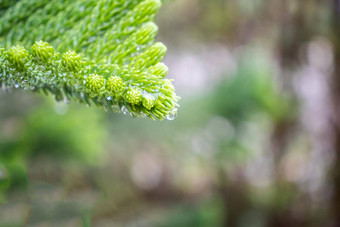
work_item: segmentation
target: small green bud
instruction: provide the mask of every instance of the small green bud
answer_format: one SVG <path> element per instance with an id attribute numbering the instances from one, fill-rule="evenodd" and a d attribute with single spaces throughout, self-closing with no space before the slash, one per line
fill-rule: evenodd
<path id="1" fill-rule="evenodd" d="M 76 71 L 81 67 L 82 63 L 81 58 L 76 52 L 72 51 L 68 50 L 70 51 L 68 51 L 62 55 L 62 65 L 67 69 L 72 71 Z"/>
<path id="2" fill-rule="evenodd" d="M 106 83 L 106 87 L 110 93 L 118 94 L 124 91 L 125 89 L 123 80 L 118 76 L 112 76 L 111 78 L 110 76 Z"/>
<path id="3" fill-rule="evenodd" d="M 142 101 L 143 105 L 147 110 L 151 110 L 152 108 L 155 104 L 157 99 L 156 98 L 156 97 L 150 94 L 146 94 L 148 95 L 143 96 L 143 100 Z"/>
<path id="4" fill-rule="evenodd" d="M 160 76 L 158 77 L 163 78 L 167 75 L 168 71 L 168 67 L 165 64 L 160 62 L 155 65 L 154 65 L 149 68 L 150 73 L 156 76 Z"/>
<path id="5" fill-rule="evenodd" d="M 161 1 L 159 0 L 149 0 L 145 1 L 141 1 L 141 2 L 135 9 L 136 12 L 140 12 L 138 16 L 135 18 L 136 22 L 138 22 L 142 20 L 148 15 L 150 15 L 154 14 L 158 11 L 161 6 Z"/>
<path id="6" fill-rule="evenodd" d="M 103 91 L 105 87 L 105 82 L 104 77 L 96 74 L 92 74 L 88 76 L 85 81 L 85 85 L 87 89 L 90 94 L 90 96 L 92 96 L 94 97 L 101 94 Z"/>
<path id="7" fill-rule="evenodd" d="M 140 103 L 142 99 L 142 95 L 141 91 L 137 88 L 130 88 L 126 93 L 125 97 L 127 102 L 133 105 L 136 105 Z"/>
<path id="8" fill-rule="evenodd" d="M 135 61 L 135 67 L 141 69 L 157 64 L 160 60 L 161 61 L 166 53 L 167 49 L 165 45 L 159 42 L 154 44 L 137 57 Z"/>
<path id="9" fill-rule="evenodd" d="M 12 63 L 15 67 L 20 69 L 24 68 L 24 64 L 28 61 L 29 57 L 29 52 L 23 47 L 19 45 L 12 47 L 8 50 L 7 55 L 7 57 L 8 61 Z"/>
<path id="10" fill-rule="evenodd" d="M 46 42 L 40 41 L 34 43 L 31 49 L 32 49 L 33 56 L 37 59 L 43 61 L 43 62 L 47 62 L 54 54 L 54 48 Z"/>
<path id="11" fill-rule="evenodd" d="M 154 39 L 158 31 L 158 28 L 156 24 L 152 22 L 149 22 L 145 24 L 138 30 L 137 31 L 136 35 L 137 37 L 136 43 L 139 45 L 141 45 L 146 43 L 149 41 Z"/>

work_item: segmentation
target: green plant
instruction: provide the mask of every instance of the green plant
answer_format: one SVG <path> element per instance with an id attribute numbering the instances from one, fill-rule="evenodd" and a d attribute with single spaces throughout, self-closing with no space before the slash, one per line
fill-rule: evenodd
<path id="1" fill-rule="evenodd" d="M 170 79 L 164 79 L 168 71 L 167 66 L 160 62 L 166 53 L 166 47 L 161 43 L 154 41 L 158 28 L 152 21 L 161 5 L 160 0 L 80 0 L 76 1 L 66 0 L 22 0 L 15 2 L 8 0 L 6 5 L 11 5 L 5 10 L 1 11 L 0 24 L 0 84 L 6 88 L 18 88 L 51 94 L 55 96 L 56 100 L 75 101 L 117 112 L 129 113 L 133 116 L 163 119 L 173 119 L 176 114 L 179 100 Z"/>

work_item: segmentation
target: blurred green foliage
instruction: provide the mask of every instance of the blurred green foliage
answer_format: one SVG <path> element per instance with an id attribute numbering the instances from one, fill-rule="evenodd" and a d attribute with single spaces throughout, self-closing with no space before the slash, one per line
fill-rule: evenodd
<path id="1" fill-rule="evenodd" d="M 69 111 L 67 104 L 60 103 L 53 107 L 53 100 L 49 100 L 46 104 L 32 110 L 20 123 L 20 128 L 18 133 L 13 140 L 0 140 L 0 160 L 3 165 L 4 176 L 1 184 L 3 189 L 10 190 L 27 187 L 27 163 L 35 159 L 47 157 L 61 163 L 68 162 L 79 162 L 92 165 L 98 165 L 103 158 L 103 153 L 106 136 L 107 136 L 103 126 L 103 116 L 92 110 L 86 111 L 82 108 L 78 106 L 72 106 Z"/>

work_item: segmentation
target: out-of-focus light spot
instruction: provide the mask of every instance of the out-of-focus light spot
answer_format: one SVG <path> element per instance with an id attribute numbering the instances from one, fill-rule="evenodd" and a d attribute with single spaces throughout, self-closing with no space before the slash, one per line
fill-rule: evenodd
<path id="1" fill-rule="evenodd" d="M 208 168 L 205 168 L 205 166 L 199 164 L 194 161 L 189 161 L 185 163 L 185 165 L 180 168 L 176 170 L 175 183 L 185 193 L 190 196 L 199 196 L 203 194 L 208 193 L 212 182 L 211 181 L 211 176 Z"/>
<path id="2" fill-rule="evenodd" d="M 309 43 L 307 51 L 307 55 L 308 61 L 311 67 L 315 68 L 318 70 L 326 72 L 327 71 L 332 68 L 333 62 L 333 55 L 332 46 L 330 42 L 327 39 L 323 38 L 319 38 Z"/>
<path id="3" fill-rule="evenodd" d="M 65 115 L 68 111 L 69 108 L 68 104 L 61 102 L 56 102 L 55 105 L 55 112 L 60 115 Z"/>
<path id="4" fill-rule="evenodd" d="M 258 154 L 252 159 L 248 162 L 245 168 L 245 174 L 250 184 L 256 187 L 262 188 L 269 187 L 273 181 L 274 177 L 273 166 L 274 165 L 273 161 L 273 157 L 272 153 L 266 153 L 262 151 L 262 152 Z"/>
<path id="5" fill-rule="evenodd" d="M 297 182 L 301 180 L 301 179 L 304 175 L 306 171 L 308 157 L 302 153 L 300 152 L 290 152 L 284 157 L 280 163 L 280 170 L 286 178 L 289 181 L 293 182 Z"/>
<path id="6" fill-rule="evenodd" d="M 151 190 L 157 187 L 161 181 L 163 173 L 163 170 L 162 161 L 157 157 L 154 154 L 150 153 L 143 152 L 143 153 L 138 154 L 134 157 L 133 162 L 131 168 L 131 176 L 134 183 L 140 188 L 146 190 Z"/>
<path id="7" fill-rule="evenodd" d="M 248 121 L 244 121 L 240 126 L 239 140 L 243 145 L 245 147 L 254 154 L 256 154 L 256 155 L 266 147 L 262 146 L 267 143 L 269 138 L 268 137 L 270 130 L 270 125 L 266 116 L 263 116 L 259 115 L 257 116 L 256 116 L 252 119 Z"/>
<path id="8" fill-rule="evenodd" d="M 170 68 L 168 77 L 175 79 L 174 83 L 176 90 L 180 93 L 192 94 L 200 92 L 204 90 L 212 89 L 220 80 L 221 76 L 233 74 L 236 70 L 237 66 L 235 57 L 225 46 L 219 45 L 214 45 L 216 46 L 199 47 L 197 51 L 187 50 L 182 50 L 179 52 L 168 53 L 164 61 Z"/>
<path id="9" fill-rule="evenodd" d="M 220 141 L 223 140 L 224 142 L 228 142 L 232 140 L 234 138 L 235 134 L 235 130 L 234 128 L 228 120 L 222 117 L 217 116 L 213 116 L 209 121 L 206 128 L 209 133 L 210 134 L 212 139 L 216 141 Z"/>
<path id="10" fill-rule="evenodd" d="M 297 92 L 302 100 L 303 100 L 302 105 L 301 121 L 307 129 L 309 131 L 316 135 L 316 134 L 325 133 L 329 124 L 330 109 L 328 85 L 327 79 L 326 75 L 322 73 L 314 68 L 310 67 L 303 67 L 298 73 L 297 78 L 294 85 Z M 321 143 L 323 141 L 317 140 Z"/>
<path id="11" fill-rule="evenodd" d="M 203 134 L 196 134 L 191 137 L 191 140 L 192 150 L 196 153 L 207 157 L 212 156 L 213 149 L 213 145 L 209 139 Z"/>

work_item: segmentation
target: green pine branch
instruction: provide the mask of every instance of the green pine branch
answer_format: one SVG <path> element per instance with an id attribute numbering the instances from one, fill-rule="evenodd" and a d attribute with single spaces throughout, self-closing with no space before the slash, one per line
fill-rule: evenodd
<path id="1" fill-rule="evenodd" d="M 161 62 L 166 52 L 166 47 L 161 43 L 153 43 L 158 30 L 156 25 L 152 22 L 161 4 L 160 0 L 101 0 L 97 1 L 89 0 L 68 1 L 54 0 L 50 1 L 26 0 L 21 0 L 7 9 L 0 19 L 0 43 L 2 47 L 0 51 L 0 85 L 7 88 L 18 88 L 51 94 L 55 96 L 56 100 L 75 101 L 117 112 L 129 113 L 133 116 L 163 119 L 173 119 L 177 111 L 179 97 L 177 96 L 170 80 L 164 79 L 169 69 Z"/>

